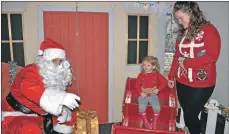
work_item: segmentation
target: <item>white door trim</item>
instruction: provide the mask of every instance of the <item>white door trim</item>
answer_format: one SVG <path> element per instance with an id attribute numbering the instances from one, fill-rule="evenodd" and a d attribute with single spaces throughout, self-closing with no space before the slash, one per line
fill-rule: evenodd
<path id="1" fill-rule="evenodd" d="M 113 122 L 114 112 L 114 70 L 114 12 L 112 8 L 104 8 L 98 7 L 100 8 L 90 7 L 77 7 L 77 11 L 80 12 L 105 12 L 109 14 L 109 55 L 108 78 L 108 118 L 108 122 L 111 123 Z M 37 10 L 38 30 L 38 35 L 39 43 L 41 43 L 44 39 L 44 31 L 43 16 L 43 12 L 46 11 L 76 11 L 76 8 L 72 6 L 51 6 L 47 5 L 49 6 L 39 6 Z"/>

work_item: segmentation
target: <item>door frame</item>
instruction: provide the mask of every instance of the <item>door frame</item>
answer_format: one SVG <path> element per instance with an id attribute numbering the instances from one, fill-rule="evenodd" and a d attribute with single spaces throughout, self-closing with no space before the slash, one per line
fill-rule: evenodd
<path id="1" fill-rule="evenodd" d="M 39 45 L 44 39 L 44 29 L 43 12 L 46 11 L 68 11 L 87 12 L 104 12 L 109 14 L 109 42 L 108 46 L 109 50 L 108 55 L 109 56 L 108 61 L 108 91 L 108 122 L 111 123 L 113 122 L 114 114 L 114 12 L 112 8 L 98 7 L 88 7 L 80 6 L 76 8 L 77 7 L 69 6 L 57 6 L 49 5 L 46 5 L 42 6 L 38 6 L 37 11 L 38 37 Z"/>

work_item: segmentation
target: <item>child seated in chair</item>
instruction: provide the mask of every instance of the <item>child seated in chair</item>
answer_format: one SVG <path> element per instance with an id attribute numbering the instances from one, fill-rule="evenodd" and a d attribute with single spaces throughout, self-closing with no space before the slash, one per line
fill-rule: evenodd
<path id="1" fill-rule="evenodd" d="M 150 129 L 157 129 L 157 123 L 160 112 L 161 106 L 160 108 L 160 103 L 157 95 L 160 91 L 167 87 L 167 80 L 164 76 L 160 74 L 160 67 L 159 62 L 157 57 L 152 56 L 148 56 L 144 58 L 142 62 L 142 70 L 140 74 L 138 76 L 136 82 L 136 89 L 138 92 L 139 93 L 138 104 L 139 113 L 143 121 L 145 128 Z M 147 118 L 146 114 L 146 110 L 148 103 L 152 106 L 154 112 L 152 125 L 150 124 Z"/>

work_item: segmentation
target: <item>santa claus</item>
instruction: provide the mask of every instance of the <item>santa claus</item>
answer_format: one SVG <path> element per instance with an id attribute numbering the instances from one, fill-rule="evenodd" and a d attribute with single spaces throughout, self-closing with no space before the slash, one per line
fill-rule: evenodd
<path id="1" fill-rule="evenodd" d="M 72 75 L 70 64 L 66 58 L 66 54 L 64 48 L 58 43 L 50 39 L 46 39 L 48 40 L 43 41 L 40 47 L 39 54 L 34 64 L 30 64 L 25 67 L 20 71 L 11 87 L 10 92 L 7 96 L 2 102 L 2 129 L 5 134 L 40 134 L 44 133 L 48 134 L 65 133 L 63 134 L 72 133 L 72 126 L 76 119 L 76 109 L 79 105 L 80 97 L 74 94 L 66 92 L 67 86 L 71 85 Z"/>

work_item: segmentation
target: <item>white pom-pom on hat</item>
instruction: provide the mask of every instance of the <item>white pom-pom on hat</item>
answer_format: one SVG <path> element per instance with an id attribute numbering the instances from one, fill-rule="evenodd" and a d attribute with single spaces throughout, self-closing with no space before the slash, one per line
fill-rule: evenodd
<path id="1" fill-rule="evenodd" d="M 41 55 L 43 55 L 44 58 L 48 60 L 52 60 L 58 58 L 63 59 L 67 58 L 64 56 L 66 56 L 65 51 L 61 44 L 60 44 L 56 42 L 51 39 L 47 39 L 41 43 L 40 50 L 38 50 L 38 54 Z"/>
<path id="2" fill-rule="evenodd" d="M 38 50 L 38 55 L 43 55 L 43 51 L 42 50 Z"/>

